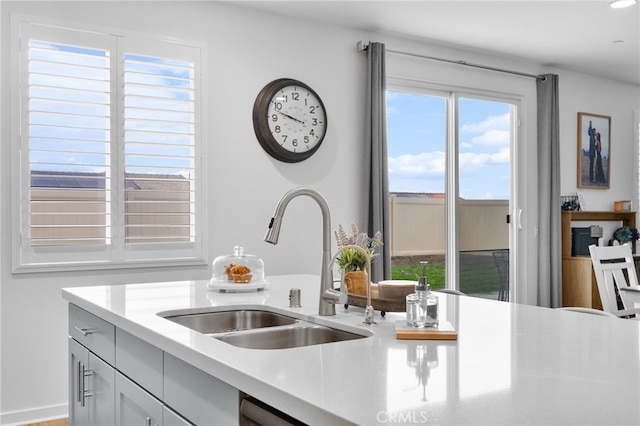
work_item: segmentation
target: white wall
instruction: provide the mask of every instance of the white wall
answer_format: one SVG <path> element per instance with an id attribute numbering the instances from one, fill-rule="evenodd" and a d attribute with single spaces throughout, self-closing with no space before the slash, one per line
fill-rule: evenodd
<path id="1" fill-rule="evenodd" d="M 279 197 L 294 186 L 311 186 L 324 194 L 331 207 L 333 227 L 353 221 L 361 223 L 364 215 L 360 178 L 363 165 L 358 160 L 363 149 L 366 57 L 355 50 L 356 40 L 382 41 L 399 50 L 430 49 L 457 57 L 461 54 L 450 49 L 383 36 L 301 22 L 212 2 L 0 2 L 2 84 L 0 164 L 0 211 L 7 212 L 11 191 L 9 152 L 11 141 L 9 122 L 9 21 L 13 11 L 206 42 L 208 46 L 205 145 L 205 162 L 209 191 L 208 228 L 205 235 L 210 245 L 210 258 L 230 252 L 237 243 L 264 259 L 267 274 L 290 273 L 319 273 L 321 242 L 319 209 L 309 197 L 292 201 L 285 216 L 279 244 L 272 247 L 261 240 Z M 1 356 L 0 423 L 24 422 L 66 413 L 67 390 L 66 306 L 59 294 L 65 286 L 114 284 L 172 279 L 207 278 L 207 270 L 116 271 L 105 273 L 11 275 L 10 270 L 10 218 L 4 213 L 0 218 L 0 286 Z M 259 148 L 252 130 L 251 111 L 256 94 L 267 82 L 280 77 L 293 77 L 309 83 L 321 96 L 329 113 L 329 130 L 323 146 L 313 157 L 301 164 L 284 164 L 271 159 Z M 638 109 L 639 88 L 582 75 L 560 72 L 563 155 L 563 193 L 575 191 L 576 111 L 613 115 L 612 134 L 615 139 L 612 157 L 612 190 L 587 195 L 606 209 L 614 199 L 631 199 L 632 184 L 624 179 L 624 170 L 633 166 L 631 159 L 621 153 L 631 148 L 632 109 Z M 521 280 L 535 283 L 535 219 L 532 215 L 526 225 L 527 245 L 522 251 L 529 261 Z M 543 68 L 534 64 L 465 53 L 465 59 L 538 74 Z M 534 90 L 522 91 L 527 107 L 523 144 L 527 153 L 535 143 L 535 122 L 530 121 Z M 528 197 L 522 202 L 535 212 L 535 166 L 529 163 L 523 187 Z M 480 71 L 471 80 L 484 81 L 487 71 Z M 587 95 L 584 88 L 591 88 L 593 96 Z"/>
<path id="2" fill-rule="evenodd" d="M 587 210 L 604 211 L 613 210 L 613 200 L 634 200 L 634 210 L 639 209 L 636 204 L 637 196 L 634 192 L 636 171 L 639 159 L 632 154 L 637 151 L 633 146 L 639 141 L 634 129 L 634 112 L 640 108 L 640 88 L 629 85 L 618 84 L 577 73 L 563 72 L 559 80 L 561 120 L 560 134 L 561 142 L 562 173 L 561 191 L 563 195 L 573 195 L 578 191 L 584 194 Z M 577 112 L 583 112 L 611 116 L 611 150 L 610 189 L 606 190 L 577 188 Z"/>

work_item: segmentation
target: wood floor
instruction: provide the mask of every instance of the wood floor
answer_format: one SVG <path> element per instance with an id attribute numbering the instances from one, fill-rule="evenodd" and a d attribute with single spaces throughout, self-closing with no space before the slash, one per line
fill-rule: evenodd
<path id="1" fill-rule="evenodd" d="M 26 426 L 68 426 L 68 419 L 58 419 L 60 420 L 55 420 L 46 422 L 36 423 L 28 425 Z"/>

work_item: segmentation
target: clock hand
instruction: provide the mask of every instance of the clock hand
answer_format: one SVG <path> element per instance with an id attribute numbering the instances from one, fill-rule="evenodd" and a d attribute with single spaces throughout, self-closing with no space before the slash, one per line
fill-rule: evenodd
<path id="1" fill-rule="evenodd" d="M 290 115 L 283 112 L 279 110 L 276 110 L 276 112 L 294 121 L 299 122 L 299 123 L 304 124 L 305 122 Z M 275 102 L 274 105 L 275 107 Z"/>
<path id="2" fill-rule="evenodd" d="M 277 112 L 284 116 L 294 121 L 298 122 L 302 124 L 304 124 L 304 121 L 298 119 L 290 115 L 280 111 Z"/>

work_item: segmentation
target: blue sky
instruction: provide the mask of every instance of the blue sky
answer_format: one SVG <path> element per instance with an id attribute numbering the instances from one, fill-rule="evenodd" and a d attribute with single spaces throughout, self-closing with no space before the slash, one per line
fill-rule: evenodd
<path id="1" fill-rule="evenodd" d="M 111 140 L 114 136 L 111 126 L 111 92 L 116 85 L 110 78 L 111 53 L 105 50 L 86 48 L 32 40 L 29 45 L 30 147 L 31 169 L 36 170 L 106 173 L 110 163 Z M 191 176 L 193 167 L 194 123 L 194 109 L 193 64 L 185 61 L 124 53 L 124 82 L 118 84 L 123 90 L 116 96 L 124 98 L 125 167 L 127 173 L 156 173 Z"/>
<path id="2" fill-rule="evenodd" d="M 387 100 L 389 174 L 390 191 L 425 192 L 444 192 L 446 137 L 446 99 L 442 97 L 387 91 Z M 510 112 L 509 105 L 481 100 L 461 98 L 459 104 L 459 148 L 460 196 L 467 199 L 509 199 L 509 162 Z"/>

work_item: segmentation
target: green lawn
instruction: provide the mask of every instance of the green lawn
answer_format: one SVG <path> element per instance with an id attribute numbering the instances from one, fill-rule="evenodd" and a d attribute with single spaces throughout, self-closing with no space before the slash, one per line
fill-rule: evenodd
<path id="1" fill-rule="evenodd" d="M 445 288 L 445 269 L 444 264 L 438 264 L 430 265 L 432 264 L 426 266 L 426 273 L 428 278 L 428 282 L 432 289 Z M 412 280 L 417 281 L 417 276 L 422 276 L 422 269 L 420 265 L 401 265 L 397 266 L 392 266 L 392 279 L 403 280 Z"/>
<path id="2" fill-rule="evenodd" d="M 492 263 L 477 265 L 469 265 L 461 264 L 460 277 L 460 290 L 469 294 L 489 293 L 498 291 L 500 280 L 497 270 Z M 432 289 L 439 289 L 445 287 L 445 269 L 444 264 L 429 264 L 426 268 L 426 273 L 428 278 L 428 282 Z M 399 265 L 397 266 L 392 266 L 392 279 L 413 280 L 417 280 L 416 274 L 421 275 L 422 271 L 420 265 Z"/>

